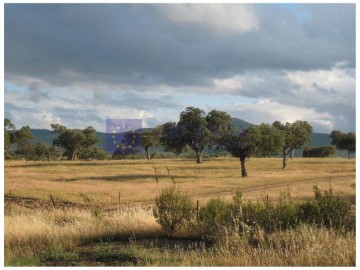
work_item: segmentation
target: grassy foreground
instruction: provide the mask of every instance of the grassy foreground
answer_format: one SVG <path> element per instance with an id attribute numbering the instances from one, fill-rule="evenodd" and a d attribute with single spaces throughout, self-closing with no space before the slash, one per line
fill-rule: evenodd
<path id="1" fill-rule="evenodd" d="M 248 163 L 249 178 L 244 179 L 240 178 L 239 164 L 236 159 L 206 160 L 203 164 L 196 164 L 191 160 L 139 160 L 92 162 L 26 162 L 13 161 L 5 163 L 5 193 L 18 198 L 11 203 L 6 202 L 5 217 L 5 265 L 44 265 L 101 266 L 110 265 L 157 266 L 165 265 L 192 266 L 355 266 L 355 232 L 338 231 L 305 225 L 286 231 L 277 231 L 262 239 L 259 246 L 253 247 L 247 241 L 229 233 L 221 236 L 215 244 L 202 241 L 196 226 L 178 233 L 175 238 L 167 238 L 161 227 L 157 224 L 152 214 L 152 206 L 154 199 L 161 191 L 163 187 L 174 185 L 182 191 L 190 195 L 193 200 L 200 200 L 201 205 L 211 198 L 219 197 L 230 199 L 238 188 L 243 190 L 245 199 L 252 200 L 263 199 L 267 195 L 276 202 L 282 192 L 287 192 L 297 201 L 313 196 L 313 184 L 327 190 L 330 183 L 335 193 L 350 199 L 355 204 L 355 160 L 339 159 L 294 159 L 289 161 L 287 170 L 280 169 L 281 159 L 251 159 Z M 58 204 L 63 201 L 77 203 L 69 207 L 48 207 L 50 193 Z M 36 199 L 41 203 L 28 205 L 24 197 Z M 121 191 L 121 206 L 118 205 L 118 195 Z"/>
<path id="2" fill-rule="evenodd" d="M 96 214 L 86 210 L 71 210 L 65 212 L 61 210 L 43 211 L 38 211 L 31 213 L 19 213 L 5 217 L 5 264 L 9 266 L 24 265 L 67 266 L 100 265 L 167 266 L 171 265 L 186 266 L 355 266 L 355 232 L 343 233 L 323 228 L 317 228 L 309 226 L 302 226 L 293 230 L 275 232 L 262 242 L 259 248 L 254 248 L 246 242 L 231 235 L 226 236 L 216 245 L 208 247 L 203 243 L 190 241 L 183 245 L 184 240 L 176 241 L 174 245 L 172 240 L 164 238 L 164 234 L 152 215 L 151 211 L 145 209 L 138 206 L 117 212 Z M 142 239 L 148 239 L 146 244 Z M 185 231 L 182 236 L 187 236 Z"/>

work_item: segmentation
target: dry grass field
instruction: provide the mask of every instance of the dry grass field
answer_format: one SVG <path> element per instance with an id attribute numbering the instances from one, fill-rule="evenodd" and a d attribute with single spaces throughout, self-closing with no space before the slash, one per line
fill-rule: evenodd
<path id="1" fill-rule="evenodd" d="M 71 162 L 39 162 L 5 161 L 5 195 L 11 191 L 12 196 L 27 197 L 49 200 L 49 193 L 58 200 L 81 203 L 85 201 L 100 205 L 113 206 L 118 204 L 119 191 L 122 203 L 153 203 L 154 199 L 163 188 L 176 184 L 177 188 L 200 202 L 216 196 L 231 198 L 237 189 L 242 189 L 246 199 L 259 199 L 269 194 L 270 199 L 277 198 L 281 192 L 289 192 L 293 197 L 301 199 L 313 196 L 313 186 L 317 185 L 321 188 L 327 189 L 330 183 L 336 193 L 355 198 L 355 160 L 330 158 L 326 159 L 307 159 L 297 158 L 290 160 L 287 169 L 281 169 L 281 160 L 276 158 L 259 159 L 253 158 L 247 161 L 248 178 L 241 178 L 239 161 L 234 158 L 222 158 L 220 159 L 206 160 L 201 164 L 196 164 L 194 160 L 188 159 L 148 160 L 138 160 Z"/>
<path id="2" fill-rule="evenodd" d="M 296 200 L 304 200 L 314 196 L 313 186 L 317 185 L 321 190 L 328 190 L 330 184 L 335 194 L 348 198 L 355 204 L 355 160 L 330 158 L 326 159 L 307 159 L 297 158 L 289 160 L 287 170 L 281 170 L 281 159 L 259 159 L 253 158 L 247 161 L 247 166 L 249 177 L 241 179 L 238 159 L 229 158 L 205 159 L 201 165 L 190 159 L 101 161 L 87 162 L 39 162 L 5 161 L 5 265 L 77 265 L 131 265 L 232 266 L 296 266 L 355 265 L 355 232 L 340 232 L 305 225 L 290 231 L 280 231 L 270 235 L 261 248 L 252 248 L 230 235 L 226 235 L 219 245 L 210 247 L 193 239 L 197 232 L 181 231 L 175 244 L 168 239 L 152 214 L 151 206 L 163 188 L 175 185 L 178 189 L 203 205 L 210 199 L 218 197 L 230 200 L 238 189 L 243 190 L 245 200 L 261 200 L 268 195 L 270 200 L 277 201 L 281 193 L 288 193 Z M 58 206 L 54 209 L 49 198 L 50 193 Z M 69 202 L 71 207 L 65 207 L 64 202 Z M 121 195 L 121 205 L 119 206 L 119 191 Z M 191 244 L 180 239 L 190 239 Z"/>

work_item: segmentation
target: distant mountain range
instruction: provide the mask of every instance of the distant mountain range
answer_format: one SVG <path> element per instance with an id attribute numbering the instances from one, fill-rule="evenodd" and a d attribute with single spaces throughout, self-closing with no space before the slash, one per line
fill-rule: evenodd
<path id="1" fill-rule="evenodd" d="M 48 143 L 48 144 L 52 145 L 53 140 L 57 137 L 57 133 L 52 133 L 51 130 L 45 129 L 31 129 L 31 131 L 34 136 L 33 143 L 44 142 Z M 306 146 L 317 146 L 330 145 L 331 141 L 328 134 L 324 133 L 313 133 L 310 142 Z M 247 128 L 254 124 L 252 124 L 241 119 L 236 118 L 232 118 L 233 123 L 237 131 L 243 130 Z M 102 132 L 96 132 L 96 136 L 100 141 L 98 144 L 99 147 L 105 150 L 106 148 L 106 133 Z M 151 128 L 147 129 L 142 130 L 151 130 Z M 159 151 L 158 147 L 155 151 Z M 297 153 L 298 156 L 301 153 Z"/>

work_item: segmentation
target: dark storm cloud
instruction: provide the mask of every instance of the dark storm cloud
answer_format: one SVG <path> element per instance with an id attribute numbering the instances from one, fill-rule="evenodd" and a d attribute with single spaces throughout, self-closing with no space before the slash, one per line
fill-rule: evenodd
<path id="1" fill-rule="evenodd" d="M 173 96 L 151 97 L 147 97 L 143 95 L 139 94 L 135 92 L 128 92 L 119 96 L 108 100 L 106 103 L 107 104 L 114 107 L 119 106 L 129 108 L 134 108 L 139 110 L 143 110 L 154 111 L 165 109 L 172 109 L 177 108 L 182 109 L 183 107 L 175 102 Z"/>
<path id="2" fill-rule="evenodd" d="M 235 5 L 224 8 L 220 5 L 197 5 L 65 4 L 5 4 L 5 84 L 14 89 L 5 93 L 5 113 L 20 123 L 28 123 L 40 127 L 58 121 L 68 126 L 81 128 L 90 124 L 103 129 L 103 118 L 129 115 L 146 119 L 146 125 L 151 126 L 173 119 L 189 104 L 200 107 L 207 101 L 209 107 L 224 106 L 224 110 L 248 121 L 273 121 L 277 119 L 288 121 L 304 117 L 320 130 L 328 130 L 333 127 L 345 130 L 354 130 L 355 123 L 355 4 L 290 5 L 284 4 Z M 255 101 L 251 105 L 244 97 L 249 97 Z M 222 100 L 226 95 L 230 102 Z"/>
<path id="3" fill-rule="evenodd" d="M 295 70 L 328 69 L 337 62 L 346 60 L 351 66 L 355 66 L 355 5 L 301 5 L 296 15 L 277 5 L 255 5 L 255 14 L 259 19 L 259 28 L 243 33 L 234 33 L 221 37 L 212 34 L 211 30 L 174 23 L 155 5 L 127 5 L 123 4 L 91 5 L 33 5 L 5 4 L 5 79 L 14 81 L 16 76 L 40 79 L 52 85 L 67 86 L 83 82 L 89 83 L 110 84 L 155 85 L 162 84 L 175 86 L 182 85 L 212 86 L 212 79 L 229 77 L 250 69 L 278 69 Z M 303 22 L 299 23 L 298 15 L 304 13 Z"/>

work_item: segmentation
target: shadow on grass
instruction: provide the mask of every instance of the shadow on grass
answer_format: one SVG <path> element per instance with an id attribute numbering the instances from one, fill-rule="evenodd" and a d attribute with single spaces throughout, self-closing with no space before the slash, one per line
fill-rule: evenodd
<path id="1" fill-rule="evenodd" d="M 43 162 L 39 163 L 35 161 L 30 161 L 25 164 L 21 164 L 13 165 L 12 164 L 6 165 L 6 167 L 13 168 L 32 168 L 43 167 L 64 166 L 83 167 L 90 166 L 112 166 L 141 165 L 145 164 L 154 165 L 159 165 L 158 163 L 162 161 L 161 159 L 154 159 L 150 160 L 141 159 L 132 161 L 126 160 L 120 160 L 108 162 L 100 161 L 74 161 L 76 162 L 70 161 L 57 161 Z M 188 162 L 191 160 L 185 159 L 180 160 L 174 159 L 172 163 L 184 164 L 191 163 L 191 164 L 196 162 Z M 203 164 L 198 164 L 201 165 Z"/>
<path id="2" fill-rule="evenodd" d="M 151 179 L 155 181 L 158 181 L 164 179 L 168 180 L 169 179 L 175 179 L 194 178 L 200 178 L 197 176 L 187 176 L 165 175 L 157 175 L 156 178 L 154 174 L 139 174 L 135 175 L 131 174 L 123 174 L 125 175 L 121 175 L 99 176 L 81 177 L 77 177 L 66 179 L 62 178 L 54 180 L 54 181 L 65 182 L 72 182 L 86 180 L 105 181 L 109 181 L 122 182 L 136 180 L 141 179 L 139 180 L 146 179 Z"/>
<path id="3" fill-rule="evenodd" d="M 302 158 L 304 159 L 300 161 L 302 165 L 303 164 L 327 164 L 323 162 L 325 161 L 320 160 L 322 161 L 315 161 L 310 158 Z M 349 161 L 354 160 L 355 162 L 355 159 L 347 159 L 347 158 L 340 161 L 337 159 L 331 160 L 331 158 L 323 158 L 324 160 L 328 160 L 335 161 L 337 165 L 338 164 L 351 164 L 351 162 Z"/>
<path id="4" fill-rule="evenodd" d="M 113 165 L 117 165 L 116 163 L 110 162 L 88 162 L 84 161 L 84 163 L 80 163 L 68 161 L 51 161 L 47 163 L 29 163 L 17 165 L 9 165 L 5 167 L 18 168 L 33 168 L 44 167 L 63 166 L 75 166 L 73 167 L 82 166 L 100 166 Z"/>

